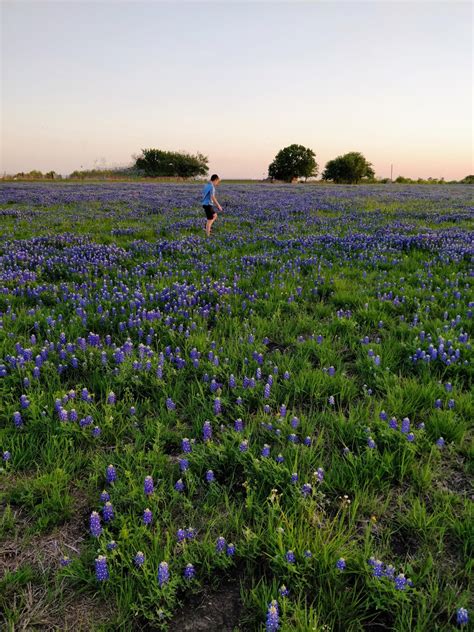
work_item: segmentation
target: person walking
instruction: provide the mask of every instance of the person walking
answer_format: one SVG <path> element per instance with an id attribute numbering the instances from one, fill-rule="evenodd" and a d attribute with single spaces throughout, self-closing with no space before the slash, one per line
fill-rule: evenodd
<path id="1" fill-rule="evenodd" d="M 209 237 L 211 233 L 212 224 L 217 220 L 217 213 L 214 207 L 214 205 L 222 212 L 222 208 L 217 200 L 215 188 L 219 185 L 220 179 L 217 174 L 213 174 L 210 179 L 203 188 L 202 203 L 207 218 L 206 227 L 206 235 Z"/>

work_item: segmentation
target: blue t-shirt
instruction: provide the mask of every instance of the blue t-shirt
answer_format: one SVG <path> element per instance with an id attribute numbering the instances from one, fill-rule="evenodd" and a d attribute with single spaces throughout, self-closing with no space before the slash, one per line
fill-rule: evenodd
<path id="1" fill-rule="evenodd" d="M 212 203 L 211 196 L 215 195 L 215 188 L 212 182 L 207 182 L 203 189 L 202 205 L 212 205 Z"/>

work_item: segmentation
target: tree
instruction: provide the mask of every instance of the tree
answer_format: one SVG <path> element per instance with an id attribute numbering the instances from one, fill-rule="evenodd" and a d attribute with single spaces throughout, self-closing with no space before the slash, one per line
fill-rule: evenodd
<path id="1" fill-rule="evenodd" d="M 208 158 L 200 153 L 193 155 L 182 152 L 172 152 L 155 149 L 142 149 L 142 154 L 136 158 L 135 167 L 149 177 L 180 177 L 187 178 L 199 175 L 206 175 L 208 171 Z"/>
<path id="2" fill-rule="evenodd" d="M 459 181 L 464 184 L 474 184 L 474 175 L 468 175 L 463 180 Z"/>
<path id="3" fill-rule="evenodd" d="M 364 178 L 374 178 L 375 173 L 371 165 L 360 152 L 350 152 L 329 161 L 326 165 L 325 170 L 322 175 L 323 180 L 331 180 L 337 183 L 346 183 L 351 184 L 360 182 Z"/>
<path id="4" fill-rule="evenodd" d="M 315 159 L 315 154 L 312 150 L 301 145 L 293 144 L 278 152 L 274 160 L 269 166 L 268 171 L 269 177 L 290 182 L 299 177 L 307 178 L 316 176 L 318 172 L 318 166 Z"/>

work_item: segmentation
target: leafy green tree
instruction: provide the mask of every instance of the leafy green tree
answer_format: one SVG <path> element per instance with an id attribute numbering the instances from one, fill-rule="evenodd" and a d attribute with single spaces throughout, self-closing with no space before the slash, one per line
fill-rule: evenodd
<path id="1" fill-rule="evenodd" d="M 307 178 L 316 176 L 318 172 L 318 166 L 315 159 L 315 154 L 312 150 L 301 145 L 293 144 L 278 152 L 274 160 L 269 166 L 268 171 L 269 177 L 290 182 L 295 179 L 301 177 Z"/>
<path id="2" fill-rule="evenodd" d="M 466 184 L 474 184 L 474 175 L 467 175 L 462 181 L 461 179 L 461 183 Z"/>
<path id="3" fill-rule="evenodd" d="M 328 162 L 322 175 L 323 180 L 331 180 L 337 183 L 346 183 L 351 184 L 360 182 L 364 178 L 372 179 L 376 175 L 371 165 L 360 152 L 349 152 Z"/>
<path id="4" fill-rule="evenodd" d="M 135 167 L 149 177 L 180 177 L 187 178 L 202 175 L 206 175 L 208 171 L 208 158 L 200 153 L 193 155 L 182 152 L 172 152 L 155 149 L 142 149 L 142 154 L 136 158 Z"/>

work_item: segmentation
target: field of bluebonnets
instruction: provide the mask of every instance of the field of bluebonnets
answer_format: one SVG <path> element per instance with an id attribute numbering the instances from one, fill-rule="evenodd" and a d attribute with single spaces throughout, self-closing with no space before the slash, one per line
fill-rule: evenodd
<path id="1" fill-rule="evenodd" d="M 338 186 L 222 185 L 217 194 L 224 208 L 210 240 L 205 237 L 199 185 L 117 184 L 3 184 L 0 189 L 0 449 L 3 454 L 0 610 L 7 629 L 146 630 L 356 630 L 437 631 L 470 627 L 473 528 L 472 449 L 473 394 L 472 186 Z"/>

